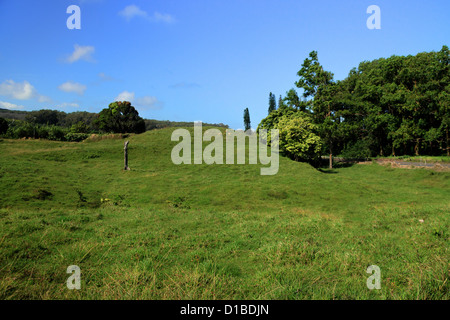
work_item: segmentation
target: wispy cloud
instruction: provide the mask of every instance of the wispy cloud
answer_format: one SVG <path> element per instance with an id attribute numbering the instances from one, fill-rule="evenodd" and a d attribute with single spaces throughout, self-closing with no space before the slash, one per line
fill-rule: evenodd
<path id="1" fill-rule="evenodd" d="M 162 22 L 170 24 L 175 22 L 175 18 L 171 15 L 169 14 L 163 14 L 158 12 L 154 12 L 153 16 L 149 18 L 152 21 L 158 22 Z"/>
<path id="2" fill-rule="evenodd" d="M 174 16 L 171 15 L 158 12 L 154 12 L 152 15 L 145 11 L 141 9 L 137 6 L 133 4 L 133 5 L 126 6 L 124 9 L 119 12 L 119 15 L 123 17 L 128 21 L 136 17 L 140 17 L 152 22 L 160 22 L 168 24 L 174 23 L 176 21 Z"/>
<path id="3" fill-rule="evenodd" d="M 103 81 L 111 81 L 115 80 L 114 78 L 110 76 L 105 74 L 106 73 L 100 72 L 98 75 L 99 78 Z"/>
<path id="4" fill-rule="evenodd" d="M 11 80 L 7 80 L 0 84 L 0 95 L 19 100 L 23 100 L 36 99 L 40 102 L 50 102 L 51 100 L 49 97 L 39 94 L 33 86 L 27 81 L 23 81 L 22 83 Z"/>
<path id="5" fill-rule="evenodd" d="M 128 21 L 135 17 L 139 16 L 142 17 L 148 17 L 148 16 L 147 12 L 144 11 L 139 8 L 138 6 L 134 5 L 128 5 L 130 6 L 126 6 L 123 10 L 119 12 L 119 15 L 123 16 Z"/>
<path id="6" fill-rule="evenodd" d="M 200 85 L 196 83 L 195 83 L 180 82 L 170 86 L 170 88 L 175 89 L 183 89 L 196 88 L 200 87 Z"/>
<path id="7" fill-rule="evenodd" d="M 0 101 L 0 108 L 12 110 L 20 110 L 24 109 L 24 106 L 13 104 L 8 102 Z"/>
<path id="8" fill-rule="evenodd" d="M 58 86 L 58 89 L 65 92 L 72 93 L 72 92 L 77 94 L 81 96 L 87 88 L 85 85 L 71 81 L 68 81 Z"/>
<path id="9" fill-rule="evenodd" d="M 136 106 L 134 107 L 139 107 L 145 109 L 160 109 L 163 107 L 164 103 L 160 101 L 155 97 L 153 96 L 149 96 L 135 97 L 135 93 L 134 92 L 122 91 L 115 99 L 115 101 L 128 101 L 134 104 Z"/>
<path id="10" fill-rule="evenodd" d="M 66 62 L 71 63 L 75 62 L 79 60 L 83 60 L 89 62 L 94 62 L 96 61 L 92 58 L 92 54 L 95 52 L 95 48 L 92 46 L 81 46 L 77 44 L 75 44 L 73 53 L 65 59 Z"/>
<path id="11" fill-rule="evenodd" d="M 59 109 L 64 109 L 75 108 L 79 108 L 79 104 L 77 103 L 71 102 L 73 103 L 64 102 L 59 104 L 56 107 Z"/>

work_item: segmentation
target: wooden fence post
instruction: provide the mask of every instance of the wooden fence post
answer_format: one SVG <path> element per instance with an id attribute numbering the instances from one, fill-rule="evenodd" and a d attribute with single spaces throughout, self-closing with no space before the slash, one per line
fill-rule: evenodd
<path id="1" fill-rule="evenodd" d="M 126 141 L 124 147 L 124 170 L 130 170 L 130 168 L 128 166 L 128 147 L 129 141 Z"/>

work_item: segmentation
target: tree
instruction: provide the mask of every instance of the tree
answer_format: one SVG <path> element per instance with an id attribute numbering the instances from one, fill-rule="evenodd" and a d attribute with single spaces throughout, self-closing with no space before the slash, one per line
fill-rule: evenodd
<path id="1" fill-rule="evenodd" d="M 266 129 L 267 133 L 260 137 L 266 142 L 268 146 L 270 146 L 271 140 L 270 129 L 277 129 L 279 121 L 283 118 L 287 118 L 291 117 L 298 111 L 292 107 L 290 107 L 285 105 L 281 105 L 278 109 L 270 113 L 266 118 L 262 119 L 257 128 L 258 135 L 260 135 L 260 129 Z"/>
<path id="2" fill-rule="evenodd" d="M 280 94 L 278 102 L 278 109 L 282 109 L 286 107 L 286 103 L 285 105 L 284 100 Z"/>
<path id="3" fill-rule="evenodd" d="M 123 133 L 141 133 L 145 131 L 145 124 L 144 120 L 140 117 L 138 111 L 132 106 L 130 102 L 126 101 L 117 101 L 110 104 L 108 108 L 103 109 L 99 114 L 97 119 L 96 119 L 95 123 L 99 129 L 104 132 Z"/>
<path id="4" fill-rule="evenodd" d="M 245 109 L 244 110 L 244 117 L 243 115 L 244 123 L 245 131 L 249 130 L 251 128 L 251 124 L 249 112 L 248 108 L 247 108 Z"/>
<path id="5" fill-rule="evenodd" d="M 269 103 L 268 114 L 269 114 L 274 111 L 276 110 L 276 104 L 275 95 L 271 92 L 270 91 L 269 98 Z"/>
<path id="6" fill-rule="evenodd" d="M 313 123 L 313 119 L 309 114 L 299 111 L 292 114 L 291 116 L 285 115 L 280 119 L 276 126 L 279 130 L 280 148 L 286 155 L 297 161 L 305 161 L 316 164 L 321 155 L 322 143 L 321 138 L 316 134 L 319 126 Z"/>
<path id="7" fill-rule="evenodd" d="M 314 98 L 313 107 L 314 120 L 319 126 L 320 136 L 328 146 L 329 150 L 329 167 L 332 168 L 333 144 L 338 122 L 335 117 L 336 115 L 334 111 L 333 95 L 336 87 L 330 87 L 333 83 L 333 73 L 324 70 L 318 60 L 318 56 L 316 51 L 312 51 L 307 59 L 304 60 L 302 67 L 297 74 L 300 78 L 295 84 L 299 88 L 304 89 L 303 98 Z M 317 94 L 319 94 L 319 98 L 315 99 Z"/>
<path id="8" fill-rule="evenodd" d="M 0 118 L 0 134 L 5 134 L 7 131 L 9 126 L 7 121 L 3 118 Z"/>

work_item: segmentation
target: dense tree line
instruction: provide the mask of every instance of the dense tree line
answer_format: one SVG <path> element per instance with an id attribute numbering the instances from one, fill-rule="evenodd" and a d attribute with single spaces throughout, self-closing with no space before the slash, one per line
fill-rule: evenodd
<path id="1" fill-rule="evenodd" d="M 399 155 L 450 155 L 449 129 L 450 125 L 450 53 L 447 45 L 437 52 L 426 52 L 415 55 L 397 56 L 361 62 L 357 68 L 352 69 L 343 81 L 334 81 L 332 73 L 324 70 L 318 59 L 317 52 L 313 51 L 303 63 L 298 73 L 299 80 L 294 84 L 303 91 L 301 100 L 295 89 L 289 90 L 276 111 L 260 122 L 259 128 L 281 128 L 280 121 L 281 117 L 303 117 L 314 124 L 310 132 L 320 137 L 322 148 L 320 154 L 328 154 L 331 160 L 333 155 L 355 158 L 364 158 L 376 156 Z M 291 144 L 280 140 L 280 146 L 285 152 Z M 309 144 L 303 141 L 305 149 Z"/>
<path id="2" fill-rule="evenodd" d="M 145 131 L 161 128 L 170 127 L 184 127 L 193 126 L 193 122 L 178 122 L 154 120 L 142 119 L 135 108 L 127 101 L 117 101 L 110 104 L 108 108 L 103 109 L 100 113 L 78 112 L 67 113 L 57 110 L 21 111 L 0 109 L 0 135 L 9 138 L 36 138 L 63 141 L 80 141 L 86 139 L 91 133 L 141 133 Z M 205 124 L 203 125 L 229 128 L 228 126 L 221 123 L 217 124 Z"/>

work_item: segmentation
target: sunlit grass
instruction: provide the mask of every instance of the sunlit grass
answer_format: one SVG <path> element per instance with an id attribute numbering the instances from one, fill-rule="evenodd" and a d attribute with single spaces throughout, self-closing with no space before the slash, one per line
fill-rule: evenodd
<path id="1" fill-rule="evenodd" d="M 169 140 L 172 129 L 162 129 L 128 137 L 130 171 L 123 172 L 123 139 L 111 139 L 87 143 L 70 143 L 24 140 L 3 140 L 0 145 L 0 298 L 5 299 L 326 299 L 449 299 L 450 173 L 423 169 L 407 170 L 389 168 L 374 164 L 319 171 L 306 164 L 294 162 L 282 157 L 278 174 L 273 176 L 260 176 L 260 165 L 173 165 L 169 154 L 176 143 Z M 77 264 L 82 270 L 82 289 L 71 291 L 66 288 L 66 267 Z M 369 290 L 366 285 L 368 265 L 379 265 L 382 273 L 382 290 Z"/>

